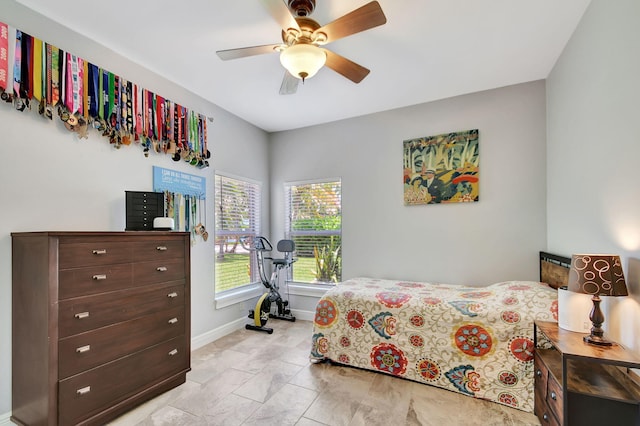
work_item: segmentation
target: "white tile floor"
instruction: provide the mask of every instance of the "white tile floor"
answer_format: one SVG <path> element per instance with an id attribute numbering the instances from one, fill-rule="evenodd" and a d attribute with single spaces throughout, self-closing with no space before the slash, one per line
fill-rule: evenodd
<path id="1" fill-rule="evenodd" d="M 268 326 L 274 328 L 274 334 L 269 334 L 241 329 L 191 353 L 193 370 L 188 374 L 186 383 L 144 404 L 112 422 L 111 426 L 184 425 L 297 425 L 301 426 L 322 425 L 432 425 L 436 426 L 475 425 L 540 425 L 535 416 L 512 408 L 378 373 L 324 363 L 312 365 L 308 359 L 313 323 L 306 321 L 289 322 L 270 319 Z"/>

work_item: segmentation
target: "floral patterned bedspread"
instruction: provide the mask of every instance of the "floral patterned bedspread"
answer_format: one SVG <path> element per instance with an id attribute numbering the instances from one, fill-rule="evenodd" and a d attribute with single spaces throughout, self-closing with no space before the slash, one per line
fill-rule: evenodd
<path id="1" fill-rule="evenodd" d="M 557 292 L 544 283 L 515 281 L 498 283 L 482 288 L 434 283 L 408 282 L 363 278 L 357 278 L 339 284 L 324 295 L 318 303 L 315 314 L 311 355 L 312 360 L 328 359 L 338 363 L 382 372 L 510 406 L 529 412 L 534 412 L 533 320 L 557 321 Z"/>

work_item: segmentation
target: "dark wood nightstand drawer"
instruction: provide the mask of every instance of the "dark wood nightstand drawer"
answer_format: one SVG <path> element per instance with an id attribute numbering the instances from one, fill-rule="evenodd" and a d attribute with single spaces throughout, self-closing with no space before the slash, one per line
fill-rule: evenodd
<path id="1" fill-rule="evenodd" d="M 184 313 L 184 306 L 170 310 L 166 310 L 132 320 L 101 328 L 88 332 L 61 339 L 58 346 L 59 360 L 58 376 L 62 379 L 146 348 L 186 333 Z"/>
<path id="2" fill-rule="evenodd" d="M 538 417 L 542 426 L 557 426 L 561 425 L 561 424 L 554 415 L 551 409 L 546 402 L 544 396 L 537 392 L 536 391 L 535 396 L 534 414 Z"/>
<path id="3" fill-rule="evenodd" d="M 562 388 L 552 375 L 550 376 L 547 383 L 547 388 L 546 401 L 551 410 L 557 418 L 561 424 L 563 420 L 563 393 Z"/>
<path id="4" fill-rule="evenodd" d="M 109 406 L 126 399 L 160 378 L 188 370 L 189 366 L 189 355 L 185 346 L 185 339 L 179 337 L 171 340 L 119 360 L 71 377 L 59 382 L 59 424 L 64 425 L 76 424 Z"/>
<path id="5" fill-rule="evenodd" d="M 537 349 L 534 355 L 534 374 L 535 388 L 536 392 L 540 392 L 543 397 L 546 397 L 548 374 L 548 368 L 544 363 L 540 355 L 540 349 Z"/>
<path id="6" fill-rule="evenodd" d="M 64 300 L 59 302 L 59 337 L 62 338 L 142 316 L 166 309 L 184 306 L 185 298 L 184 299 L 185 288 L 184 283 L 177 284 L 171 281 L 171 283 L 139 287 L 132 289 Z"/>

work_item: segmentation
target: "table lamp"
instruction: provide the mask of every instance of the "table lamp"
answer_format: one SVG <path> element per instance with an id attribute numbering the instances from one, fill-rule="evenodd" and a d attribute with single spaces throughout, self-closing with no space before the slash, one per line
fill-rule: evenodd
<path id="1" fill-rule="evenodd" d="M 592 323 L 591 333 L 582 339 L 587 343 L 602 346 L 611 346 L 614 342 L 604 339 L 602 325 L 604 321 L 604 315 L 600 307 L 601 300 L 599 296 L 628 296 L 624 275 L 619 256 L 613 255 L 591 254 L 573 254 L 571 262 L 568 284 L 568 290 L 579 293 L 591 294 L 593 305 L 589 318 Z"/>

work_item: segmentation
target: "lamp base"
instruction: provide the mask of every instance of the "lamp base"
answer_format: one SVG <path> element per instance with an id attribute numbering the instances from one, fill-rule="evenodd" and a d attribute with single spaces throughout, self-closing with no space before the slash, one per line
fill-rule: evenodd
<path id="1" fill-rule="evenodd" d="M 592 334 L 583 337 L 583 341 L 586 343 L 599 346 L 609 347 L 615 345 L 615 343 L 598 336 Z"/>

